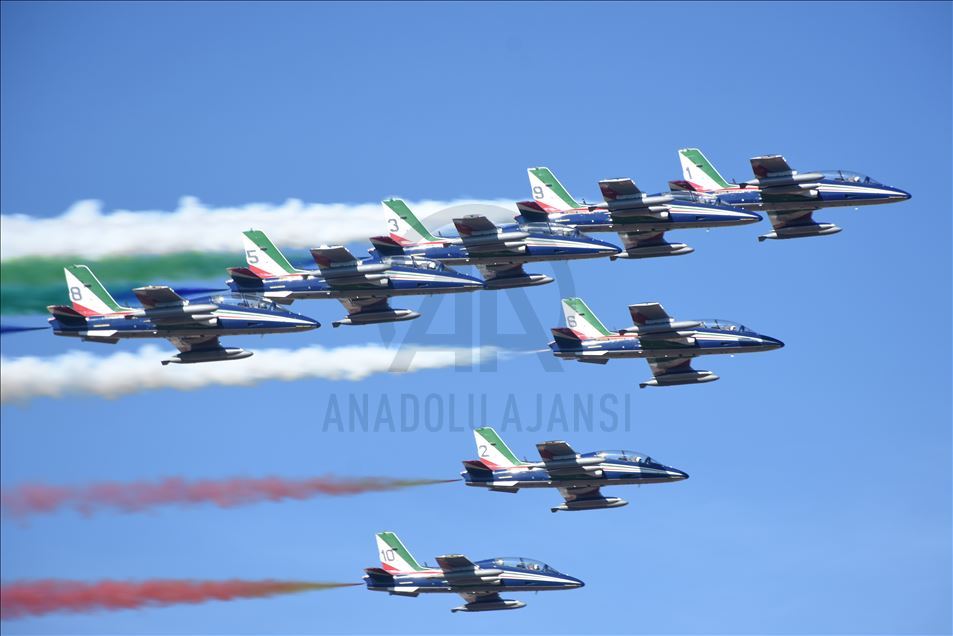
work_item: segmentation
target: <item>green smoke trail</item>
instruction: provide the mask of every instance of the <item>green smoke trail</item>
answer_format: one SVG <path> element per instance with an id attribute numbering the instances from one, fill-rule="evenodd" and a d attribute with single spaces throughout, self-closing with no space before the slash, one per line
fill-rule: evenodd
<path id="1" fill-rule="evenodd" d="M 227 276 L 226 268 L 241 264 L 241 256 L 236 254 L 188 252 L 164 255 L 110 257 L 98 260 L 79 257 L 29 257 L 7 260 L 0 263 L 0 314 L 43 314 L 47 305 L 67 302 L 63 270 L 64 265 L 78 263 L 87 264 L 108 289 L 117 293 L 142 285 L 180 281 L 224 281 Z"/>

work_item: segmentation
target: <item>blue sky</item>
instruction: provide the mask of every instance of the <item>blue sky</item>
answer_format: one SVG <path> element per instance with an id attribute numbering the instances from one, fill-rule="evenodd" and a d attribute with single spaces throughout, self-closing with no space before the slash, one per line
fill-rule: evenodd
<path id="1" fill-rule="evenodd" d="M 373 432 L 323 430 L 330 401 L 366 396 L 372 405 L 408 394 L 450 410 L 455 397 L 454 427 L 499 423 L 510 394 L 524 416 L 502 434 L 520 456 L 544 439 L 566 439 L 579 449 L 638 448 L 692 475 L 681 484 L 612 490 L 631 504 L 620 510 L 550 515 L 556 492 L 521 492 L 518 496 L 465 489 L 462 483 L 359 497 L 217 509 L 162 509 L 139 515 L 66 513 L 2 523 L 0 578 L 290 578 L 359 581 L 361 568 L 377 564 L 372 533 L 396 530 L 419 559 L 460 551 L 476 559 L 518 553 L 548 562 L 588 583 L 574 592 L 519 596 L 530 605 L 517 612 L 451 616 L 457 597 L 393 598 L 356 588 L 253 601 L 5 622 L 4 633 L 949 633 L 951 631 L 951 41 L 949 4 L 2 4 L 1 208 L 4 213 L 56 216 L 78 199 L 102 199 L 106 209 L 172 209 L 183 194 L 213 205 L 276 202 L 373 202 L 395 194 L 408 199 L 527 198 L 526 166 L 549 165 L 575 195 L 596 199 L 598 178 L 628 176 L 654 192 L 679 175 L 676 148 L 697 146 L 727 177 L 747 178 L 749 157 L 780 152 L 797 168 L 859 170 L 914 194 L 900 205 L 821 211 L 845 231 L 829 239 L 756 243 L 760 228 L 681 232 L 672 236 L 697 248 L 694 255 L 638 262 L 574 263 L 557 283 L 523 292 L 545 328 L 561 321 L 558 299 L 574 291 L 611 327 L 626 325 L 627 303 L 660 300 L 676 316 L 730 317 L 788 345 L 781 351 L 705 361 L 723 379 L 709 385 L 638 391 L 649 368 L 637 360 L 601 366 L 558 364 L 552 372 L 535 355 L 502 360 L 494 368 L 375 376 L 361 382 L 279 381 L 243 388 L 146 392 L 110 401 L 88 396 L 0 407 L 3 487 L 38 479 L 55 483 L 187 477 L 387 475 L 451 478 L 474 452 L 467 430 Z M 510 293 L 441 300 L 427 334 L 406 323 L 393 330 L 397 341 L 493 346 L 479 319 L 497 303 L 499 321 L 510 334 L 521 331 Z M 630 430 L 527 430 L 558 399 L 628 399 Z M 382 342 L 392 333 L 377 326 L 233 341 L 260 348 Z M 3 339 L 3 355 L 54 354 L 84 345 L 54 340 L 48 333 Z M 337 303 L 295 305 L 325 323 L 341 314 Z M 539 331 L 515 339 L 527 351 L 545 346 L 549 332 Z M 487 416 L 470 416 L 468 398 L 487 399 Z"/>

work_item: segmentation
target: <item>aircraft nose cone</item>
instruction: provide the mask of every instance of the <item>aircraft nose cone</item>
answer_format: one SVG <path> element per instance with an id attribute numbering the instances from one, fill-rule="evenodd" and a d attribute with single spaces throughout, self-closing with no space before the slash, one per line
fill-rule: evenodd
<path id="1" fill-rule="evenodd" d="M 567 577 L 568 581 L 568 586 L 572 588 L 580 588 L 585 586 L 585 583 L 581 580 L 574 577 Z"/>
<path id="2" fill-rule="evenodd" d="M 320 327 L 320 323 L 316 320 L 305 317 L 301 317 L 305 322 L 305 324 L 300 325 L 300 328 L 307 329 L 315 329 Z"/>
<path id="3" fill-rule="evenodd" d="M 678 481 L 685 480 L 689 478 L 689 476 L 686 472 L 676 469 L 671 469 L 672 477 L 673 480 Z"/>
<path id="4" fill-rule="evenodd" d="M 754 223 L 759 222 L 764 218 L 759 214 L 745 211 L 738 214 L 738 219 L 737 219 L 739 223 Z"/>
<path id="5" fill-rule="evenodd" d="M 783 342 L 775 338 L 770 337 L 766 336 L 762 336 L 762 339 L 766 346 L 771 349 L 779 349 L 785 346 Z"/>
<path id="6" fill-rule="evenodd" d="M 908 200 L 912 198 L 911 194 L 905 191 L 898 189 L 896 190 L 897 194 L 897 198 L 900 200 Z"/>

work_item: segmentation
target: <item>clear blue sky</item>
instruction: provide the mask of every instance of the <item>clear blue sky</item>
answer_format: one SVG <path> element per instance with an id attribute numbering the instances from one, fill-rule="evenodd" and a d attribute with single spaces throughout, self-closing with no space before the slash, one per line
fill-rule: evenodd
<path id="1" fill-rule="evenodd" d="M 454 484 L 405 492 L 221 510 L 211 507 L 83 517 L 68 512 L 2 525 L 2 580 L 26 578 L 279 578 L 355 581 L 376 559 L 372 533 L 394 529 L 420 559 L 457 551 L 475 558 L 514 554 L 536 557 L 588 582 L 582 590 L 527 596 L 521 611 L 451 616 L 457 597 L 393 598 L 356 588 L 279 598 L 82 616 L 63 615 L 4 623 L 4 633 L 142 634 L 171 633 L 949 633 L 951 629 L 951 209 L 951 7 L 950 3 L 750 4 L 183 4 L 2 4 L 2 212 L 55 216 L 79 198 L 103 199 L 106 209 L 172 209 L 182 194 L 219 206 L 257 201 L 372 202 L 393 194 L 411 199 L 526 198 L 526 166 L 550 165 L 576 195 L 596 198 L 598 178 L 628 176 L 654 192 L 679 175 L 676 148 L 700 146 L 728 177 L 747 178 L 751 155 L 781 153 L 802 169 L 844 168 L 865 172 L 914 194 L 906 204 L 820 212 L 845 230 L 836 237 L 758 244 L 755 228 L 673 234 L 698 250 L 690 256 L 641 262 L 581 262 L 556 284 L 525 291 L 544 327 L 558 325 L 560 292 L 579 292 L 610 326 L 625 326 L 627 303 L 658 300 L 676 315 L 731 317 L 788 343 L 781 352 L 703 360 L 723 380 L 704 386 L 638 391 L 649 370 L 638 360 L 592 367 L 565 363 L 549 373 L 533 355 L 502 362 L 494 370 L 377 376 L 359 384 L 318 381 L 136 395 L 120 399 L 73 398 L 2 407 L 2 485 L 31 480 L 81 484 L 92 480 L 318 474 L 453 477 L 473 451 L 470 432 L 322 432 L 329 399 L 368 394 L 371 404 L 403 394 L 457 396 L 457 426 L 498 423 L 507 394 L 514 394 L 527 425 L 558 396 L 630 396 L 630 431 L 506 431 L 503 436 L 522 456 L 543 439 L 565 438 L 579 449 L 638 448 L 692 474 L 683 484 L 612 490 L 632 503 L 622 510 L 551 515 L 556 492 L 488 493 Z M 254 347 L 377 342 L 387 332 L 371 326 L 234 342 Z M 35 334 L 3 339 L 4 354 L 53 353 L 81 345 Z M 437 308 L 431 332 L 452 334 L 455 308 L 449 299 Z M 470 422 L 462 404 L 471 395 L 488 395 L 488 418 Z M 430 335 L 426 342 L 494 344 L 475 329 L 451 336 Z M 501 323 L 519 332 L 508 294 L 498 294 Z M 299 307 L 325 321 L 341 312 L 333 302 Z M 526 349 L 544 347 L 548 332 L 525 335 Z"/>

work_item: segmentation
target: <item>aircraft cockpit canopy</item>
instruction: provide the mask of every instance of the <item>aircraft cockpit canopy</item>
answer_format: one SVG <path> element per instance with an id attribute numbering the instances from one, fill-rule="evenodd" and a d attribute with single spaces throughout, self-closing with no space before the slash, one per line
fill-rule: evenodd
<path id="1" fill-rule="evenodd" d="M 616 450 L 614 451 L 605 451 L 598 453 L 606 460 L 616 460 L 643 464 L 656 463 L 653 459 L 646 454 L 638 451 L 630 450 Z"/>
<path id="2" fill-rule="evenodd" d="M 212 296 L 210 299 L 212 303 L 219 305 L 234 305 L 256 309 L 260 309 L 274 311 L 282 311 L 282 309 L 273 301 L 259 294 L 253 294 L 235 293 L 233 294 L 223 294 Z"/>
<path id="3" fill-rule="evenodd" d="M 684 191 L 679 190 L 667 193 L 677 200 L 687 201 L 711 205 L 717 205 L 719 202 L 716 196 L 706 193 L 686 190 Z"/>
<path id="4" fill-rule="evenodd" d="M 527 223 L 522 225 L 522 229 L 529 232 L 535 231 L 552 234 L 564 237 L 576 237 L 580 236 L 580 232 L 574 227 L 557 223 L 537 222 Z"/>
<path id="5" fill-rule="evenodd" d="M 753 331 L 742 324 L 733 321 L 722 319 L 695 319 L 701 322 L 701 328 L 714 329 L 727 332 L 746 333 L 753 333 Z"/>
<path id="6" fill-rule="evenodd" d="M 438 261 L 430 259 L 413 256 L 394 256 L 389 257 L 390 263 L 394 265 L 426 269 L 437 271 L 443 271 L 448 268 Z"/>
<path id="7" fill-rule="evenodd" d="M 483 562 L 484 567 L 508 567 L 526 570 L 536 572 L 546 572 L 557 573 L 555 569 L 540 561 L 532 559 L 520 557 L 499 557 L 490 561 L 488 566 Z"/>
<path id="8" fill-rule="evenodd" d="M 874 185 L 880 185 L 880 182 L 870 176 L 855 172 L 842 170 L 824 170 L 819 172 L 827 179 L 853 184 Z"/>

